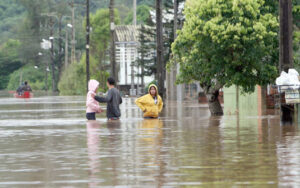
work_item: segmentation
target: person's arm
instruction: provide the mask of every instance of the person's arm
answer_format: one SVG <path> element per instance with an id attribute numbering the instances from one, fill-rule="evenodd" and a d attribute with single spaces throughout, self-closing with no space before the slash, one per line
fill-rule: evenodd
<path id="1" fill-rule="evenodd" d="M 122 104 L 122 97 L 120 95 L 120 104 Z"/>
<path id="2" fill-rule="evenodd" d="M 106 103 L 110 101 L 111 101 L 112 97 L 112 95 L 111 90 L 109 90 L 106 97 L 95 96 L 94 99 L 99 102 L 102 103 Z"/>
<path id="3" fill-rule="evenodd" d="M 158 96 L 158 101 L 159 99 L 158 104 L 158 106 L 159 114 L 162 110 L 163 106 L 163 102 L 160 96 Z"/>
<path id="4" fill-rule="evenodd" d="M 100 112 L 101 110 L 100 106 L 95 104 L 94 102 L 93 104 L 94 100 L 92 97 L 89 97 L 89 98 L 86 103 L 86 106 L 97 112 Z M 89 95 L 94 96 L 92 94 Z"/>
<path id="5" fill-rule="evenodd" d="M 146 109 L 143 104 L 143 103 L 145 99 L 144 100 L 145 96 L 143 96 L 137 99 L 136 100 L 135 102 L 138 107 L 139 107 L 144 113 Z"/>

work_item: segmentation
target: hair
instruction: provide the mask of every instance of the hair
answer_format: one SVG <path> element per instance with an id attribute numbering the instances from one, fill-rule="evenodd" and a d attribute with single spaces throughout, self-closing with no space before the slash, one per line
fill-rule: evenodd
<path id="1" fill-rule="evenodd" d="M 115 79 L 111 77 L 110 76 L 107 80 L 107 81 L 109 84 L 110 85 L 115 85 Z"/>
<path id="2" fill-rule="evenodd" d="M 157 92 L 157 90 L 155 86 L 151 86 L 149 89 L 149 92 L 151 95 L 150 91 L 153 87 L 155 90 L 155 95 L 159 94 Z"/>
<path id="3" fill-rule="evenodd" d="M 27 85 L 27 81 L 25 81 L 24 84 Z"/>

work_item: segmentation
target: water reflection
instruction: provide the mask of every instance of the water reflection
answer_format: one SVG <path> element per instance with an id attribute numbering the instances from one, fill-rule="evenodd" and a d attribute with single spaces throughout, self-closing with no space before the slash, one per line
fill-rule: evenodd
<path id="1" fill-rule="evenodd" d="M 85 121 L 85 97 L 46 97 L 23 101 L 12 99 L 0 99 L 0 187 L 17 187 L 26 184 L 30 187 L 108 187 L 114 186 L 127 187 L 175 187 L 186 186 L 217 187 L 221 186 L 232 187 L 252 186 L 257 187 L 300 187 L 300 149 L 299 127 L 295 125 L 281 127 L 278 112 L 272 110 L 266 114 L 250 114 L 226 115 L 222 117 L 210 117 L 207 106 L 194 103 L 167 103 L 160 119 L 143 119 L 140 111 L 135 105 L 132 99 L 125 99 L 121 107 L 123 116 L 120 121 L 107 121 L 105 117 L 100 114 L 95 121 Z"/>
<path id="2" fill-rule="evenodd" d="M 87 125 L 86 123 L 87 129 L 87 145 L 88 149 L 89 167 L 89 187 L 94 187 L 99 186 L 96 174 L 100 171 L 99 156 L 100 156 L 99 147 L 99 140 L 100 124 L 99 122 L 94 120 L 87 121 Z"/>
<path id="3" fill-rule="evenodd" d="M 162 150 L 163 146 L 163 122 L 159 119 L 144 119 L 139 124 L 138 129 L 139 127 L 138 138 L 139 136 L 138 143 L 138 147 L 141 148 L 139 155 L 140 155 L 140 159 L 139 163 L 143 165 L 142 169 L 143 168 L 147 169 L 147 173 L 148 175 L 152 174 L 153 178 L 148 177 L 148 181 L 142 183 L 150 183 L 154 184 L 158 187 L 160 187 L 164 184 L 165 162 L 163 152 Z"/>

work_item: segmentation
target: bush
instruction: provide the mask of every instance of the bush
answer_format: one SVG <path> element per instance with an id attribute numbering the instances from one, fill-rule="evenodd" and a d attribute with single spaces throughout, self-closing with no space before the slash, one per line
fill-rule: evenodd
<path id="1" fill-rule="evenodd" d="M 22 78 L 21 82 L 28 81 L 28 83 L 34 91 L 35 90 L 45 90 L 45 72 L 40 69 L 35 69 L 33 65 L 26 65 L 15 71 L 11 74 L 10 73 L 7 89 L 11 90 L 15 90 L 19 87 L 20 83 L 20 78 Z M 48 76 L 48 88 L 51 88 L 51 76 L 49 71 Z"/>
<path id="2" fill-rule="evenodd" d="M 70 64 L 66 70 L 64 70 L 61 76 L 60 80 L 58 84 L 58 89 L 60 93 L 60 95 L 85 95 L 86 93 L 86 72 L 85 55 L 83 55 L 81 60 L 80 63 L 76 63 Z M 110 74 L 106 71 L 101 71 L 97 65 L 97 63 L 96 59 L 92 56 L 90 56 L 90 79 L 94 79 L 99 81 L 100 82 L 100 86 L 98 91 L 105 92 L 107 89 L 106 84 L 106 80 Z"/>

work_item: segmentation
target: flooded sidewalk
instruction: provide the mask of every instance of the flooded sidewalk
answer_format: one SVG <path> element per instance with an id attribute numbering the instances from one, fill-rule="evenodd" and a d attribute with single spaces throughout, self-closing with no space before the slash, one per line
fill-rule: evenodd
<path id="1" fill-rule="evenodd" d="M 300 139 L 298 126 L 281 126 L 277 111 L 271 111 L 264 115 L 226 115 L 222 117 L 211 117 L 207 105 L 194 102 L 183 103 L 167 102 L 160 119 L 151 119 L 143 120 L 141 112 L 135 104 L 133 98 L 124 98 L 121 108 L 122 117 L 120 121 L 107 122 L 104 112 L 97 116 L 97 120 L 87 122 L 85 118 L 85 97 L 65 97 L 54 96 L 28 99 L 0 98 L 0 187 L 109 187 L 113 186 L 130 187 L 241 187 L 249 186 L 260 187 L 300 187 Z"/>

